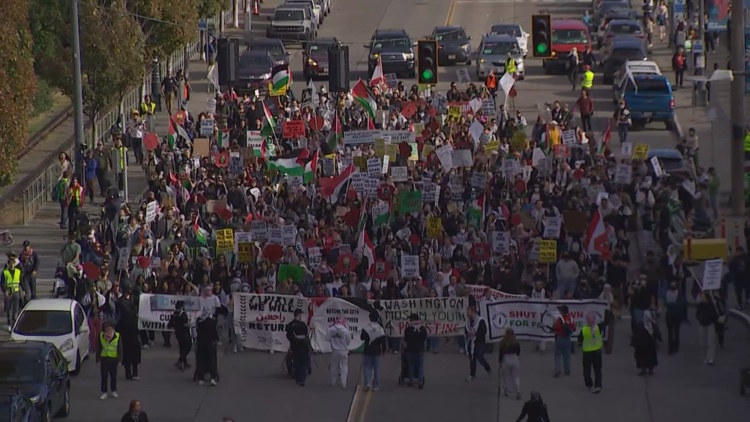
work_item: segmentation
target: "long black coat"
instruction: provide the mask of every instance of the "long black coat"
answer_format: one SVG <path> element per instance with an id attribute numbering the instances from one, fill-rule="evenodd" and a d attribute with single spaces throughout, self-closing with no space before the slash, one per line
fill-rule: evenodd
<path id="1" fill-rule="evenodd" d="M 123 297 L 118 301 L 119 317 L 117 325 L 117 330 L 120 334 L 123 348 L 122 364 L 141 364 L 141 345 L 138 330 L 138 310 L 133 297 L 129 300 Z"/>
<path id="2" fill-rule="evenodd" d="M 642 369 L 648 369 L 658 366 L 657 345 L 657 341 L 661 338 L 658 330 L 655 326 L 653 336 L 646 330 L 642 323 L 638 323 L 634 330 L 632 340 L 632 345 L 635 349 L 634 356 L 637 368 Z"/>

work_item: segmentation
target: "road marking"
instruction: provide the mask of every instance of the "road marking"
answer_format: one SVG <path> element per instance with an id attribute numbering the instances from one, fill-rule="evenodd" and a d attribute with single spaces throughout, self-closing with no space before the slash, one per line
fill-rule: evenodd
<path id="1" fill-rule="evenodd" d="M 372 389 L 368 390 L 365 396 L 365 400 L 361 408 L 360 416 L 358 422 L 365 422 L 365 421 L 367 414 L 372 395 Z"/>
<path id="2" fill-rule="evenodd" d="M 453 16 L 454 10 L 456 3 L 462 3 L 461 1 L 453 0 L 451 0 L 451 1 L 446 19 L 445 24 L 445 26 L 450 26 Z"/>
<path id="3" fill-rule="evenodd" d="M 355 388 L 355 393 L 351 403 L 347 417 L 346 422 L 355 422 L 357 413 L 359 401 L 360 393 L 361 391 L 359 383 Z"/>
<path id="4" fill-rule="evenodd" d="M 576 0 L 567 2 L 563 2 L 559 0 L 458 0 L 453 3 L 460 4 L 515 4 L 516 2 L 521 3 L 548 4 L 558 4 L 562 6 L 570 4 L 576 4 L 591 3 L 585 0 Z M 452 13 L 452 7 L 451 10 Z"/>

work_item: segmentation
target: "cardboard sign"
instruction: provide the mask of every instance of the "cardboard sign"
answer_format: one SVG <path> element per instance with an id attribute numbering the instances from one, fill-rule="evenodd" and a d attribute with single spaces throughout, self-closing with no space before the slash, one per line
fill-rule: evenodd
<path id="1" fill-rule="evenodd" d="M 195 138 L 193 142 L 193 150 L 192 157 L 210 157 L 210 143 L 208 138 Z"/>
<path id="2" fill-rule="evenodd" d="M 289 139 L 304 137 L 305 133 L 305 124 L 303 120 L 291 120 L 289 121 L 284 121 L 282 125 L 282 137 Z"/>
<path id="3" fill-rule="evenodd" d="M 477 243 L 471 248 L 470 253 L 471 258 L 475 262 L 488 261 L 490 256 L 490 248 L 489 244 L 485 243 Z"/>
<path id="4" fill-rule="evenodd" d="M 636 160 L 640 160 L 644 161 L 648 159 L 648 155 L 650 148 L 650 146 L 646 144 L 637 144 L 634 149 L 632 158 Z"/>
<path id="5" fill-rule="evenodd" d="M 426 224 L 426 230 L 428 238 L 442 238 L 443 228 L 442 221 L 441 217 L 428 217 Z"/>
<path id="6" fill-rule="evenodd" d="M 543 263 L 553 263 L 557 261 L 557 240 L 539 240 L 538 243 L 539 247 L 539 251 L 538 262 Z"/>

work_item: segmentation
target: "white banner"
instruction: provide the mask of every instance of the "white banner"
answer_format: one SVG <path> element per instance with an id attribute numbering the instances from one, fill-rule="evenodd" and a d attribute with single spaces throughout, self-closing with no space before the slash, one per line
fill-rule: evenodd
<path id="1" fill-rule="evenodd" d="M 523 300 L 502 300 L 485 303 L 481 313 L 485 316 L 489 324 L 488 342 L 499 342 L 508 328 L 513 329 L 516 336 L 520 339 L 532 340 L 549 339 L 555 338 L 551 327 L 560 315 L 558 306 L 564 305 L 568 307 L 570 315 L 576 325 L 576 334 L 585 323 L 585 317 L 590 312 L 595 312 L 598 324 L 603 321 L 606 303 L 598 300 L 548 300 L 527 299 Z"/>
<path id="2" fill-rule="evenodd" d="M 139 312 L 138 316 L 139 324 L 139 330 L 162 331 L 172 331 L 167 326 L 170 319 L 175 310 L 175 305 L 177 301 L 185 301 L 185 309 L 190 319 L 190 325 L 193 326 L 200 312 L 200 305 L 198 296 L 185 296 L 142 293 L 139 298 Z"/>
<path id="3" fill-rule="evenodd" d="M 369 311 L 346 300 L 337 298 L 328 298 L 317 304 L 313 301 L 313 306 L 312 317 L 310 321 L 311 330 L 311 344 L 314 351 L 324 353 L 331 353 L 331 347 L 330 343 L 326 338 L 327 331 L 334 323 L 339 318 L 345 319 L 351 335 L 352 340 L 349 345 L 349 350 L 355 350 L 362 346 L 363 343 L 360 337 L 362 328 L 369 322 Z"/>
<path id="4" fill-rule="evenodd" d="M 391 300 L 381 300 L 380 304 L 384 310 L 380 311 L 386 335 L 392 337 L 403 337 L 403 333 L 409 324 L 409 317 L 412 313 L 416 313 L 430 336 L 454 336 L 463 334 L 467 317 L 466 314 L 469 303 L 469 297 L 453 297 L 449 298 L 426 298 Z"/>
<path id="5" fill-rule="evenodd" d="M 294 310 L 301 309 L 303 313 L 302 321 L 307 323 L 308 319 L 309 299 L 297 296 L 262 294 L 236 293 L 234 304 L 234 323 L 236 332 L 240 339 L 242 346 L 254 349 L 287 352 L 289 345 L 286 335 L 286 325 L 294 319 Z"/>

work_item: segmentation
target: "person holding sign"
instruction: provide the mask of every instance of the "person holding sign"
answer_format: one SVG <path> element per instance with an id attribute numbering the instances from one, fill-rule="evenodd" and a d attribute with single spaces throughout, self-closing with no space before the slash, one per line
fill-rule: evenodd
<path id="1" fill-rule="evenodd" d="M 710 296 L 706 292 L 701 292 L 700 297 L 700 301 L 696 307 L 696 318 L 699 324 L 699 335 L 701 347 L 701 352 L 704 357 L 703 363 L 712 366 L 714 363 L 716 348 L 716 334 L 714 326 L 719 321 L 719 316 L 717 309 Z"/>
<path id="2" fill-rule="evenodd" d="M 363 351 L 363 365 L 365 389 L 375 391 L 379 391 L 380 379 L 379 375 L 380 369 L 380 361 L 381 357 L 386 351 L 386 339 L 384 329 L 378 322 L 380 317 L 376 311 L 369 313 L 369 323 L 362 329 L 360 337 L 364 344 Z"/>
<path id="3" fill-rule="evenodd" d="M 340 382 L 341 388 L 346 389 L 347 378 L 348 374 L 348 348 L 351 341 L 351 337 L 345 318 L 338 318 L 329 328 L 326 334 L 326 339 L 330 341 L 332 350 L 331 354 L 329 367 L 331 379 L 331 384 L 334 388 Z"/>
<path id="4" fill-rule="evenodd" d="M 491 368 L 484 356 L 486 348 L 486 337 L 488 330 L 486 321 L 479 316 L 475 305 L 470 305 L 468 309 L 468 319 L 465 330 L 466 332 L 466 352 L 470 360 L 470 373 L 466 380 L 468 382 L 474 379 L 476 375 L 477 363 L 478 361 L 489 375 L 491 372 Z"/>

